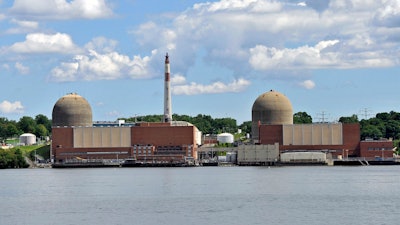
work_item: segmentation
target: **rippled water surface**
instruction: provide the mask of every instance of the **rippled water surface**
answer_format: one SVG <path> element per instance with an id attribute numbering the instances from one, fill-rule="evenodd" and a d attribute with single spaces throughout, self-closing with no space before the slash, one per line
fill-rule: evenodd
<path id="1" fill-rule="evenodd" d="M 0 224 L 196 224 L 371 224 L 400 224 L 400 166 L 330 167 L 317 167 L 205 167 L 183 168 L 109 168 L 87 169 L 30 169 L 0 170 Z"/>

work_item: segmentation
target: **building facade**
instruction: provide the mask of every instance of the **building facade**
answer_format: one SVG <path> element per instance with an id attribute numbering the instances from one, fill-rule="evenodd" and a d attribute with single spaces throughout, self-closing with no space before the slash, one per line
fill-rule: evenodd
<path id="1" fill-rule="evenodd" d="M 363 157 L 369 160 L 374 159 L 379 160 L 392 159 L 393 157 L 393 141 L 389 139 L 383 139 L 379 140 L 365 140 L 360 142 L 360 157 Z"/>
<path id="2" fill-rule="evenodd" d="M 196 136 L 197 128 L 191 125 L 183 126 L 171 126 L 171 123 L 140 123 L 135 126 L 125 127 L 120 126 L 110 127 L 53 127 L 52 132 L 52 150 L 53 158 L 55 163 L 64 163 L 70 160 L 121 160 L 129 158 L 134 158 L 139 161 L 170 162 L 183 162 L 187 157 L 196 159 L 197 155 L 197 149 Z"/>
<path id="3" fill-rule="evenodd" d="M 259 140 L 260 144 L 270 144 L 279 143 L 279 148 L 281 152 L 294 151 L 325 151 L 330 153 L 334 156 L 343 155 L 347 153 L 348 156 L 359 156 L 360 152 L 360 128 L 359 124 L 344 124 L 338 123 L 328 124 L 322 123 L 320 124 L 309 124 L 265 125 L 261 125 L 258 127 L 260 135 L 259 136 Z"/>

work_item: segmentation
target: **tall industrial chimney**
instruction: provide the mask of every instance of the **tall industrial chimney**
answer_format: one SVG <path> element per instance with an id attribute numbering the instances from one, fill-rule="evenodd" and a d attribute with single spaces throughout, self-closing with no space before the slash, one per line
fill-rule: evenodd
<path id="1" fill-rule="evenodd" d="M 165 77 L 164 96 L 164 122 L 171 122 L 172 120 L 172 112 L 171 101 L 170 82 L 170 69 L 169 58 L 168 53 L 166 53 L 165 60 Z"/>

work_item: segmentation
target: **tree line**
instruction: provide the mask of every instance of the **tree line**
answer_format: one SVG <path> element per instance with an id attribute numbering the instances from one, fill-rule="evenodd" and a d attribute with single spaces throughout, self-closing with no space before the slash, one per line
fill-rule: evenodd
<path id="1" fill-rule="evenodd" d="M 236 120 L 231 118 L 213 118 L 209 115 L 198 114 L 197 116 L 193 116 L 173 114 L 171 118 L 175 121 L 185 121 L 190 123 L 194 125 L 201 131 L 206 134 L 217 134 L 225 132 L 232 133 L 236 133 L 238 128 Z M 133 117 L 127 118 L 118 118 L 129 122 L 161 122 L 164 115 L 146 115 L 144 116 Z M 251 129 L 251 125 L 249 128 Z"/>
<path id="2" fill-rule="evenodd" d="M 21 117 L 19 121 L 11 120 L 6 119 L 8 118 L 0 117 L 0 143 L 4 142 L 8 138 L 16 137 L 24 133 L 33 133 L 38 137 L 42 137 L 49 136 L 51 132 L 51 120 L 44 115 L 40 114 L 34 118 L 27 116 Z"/>

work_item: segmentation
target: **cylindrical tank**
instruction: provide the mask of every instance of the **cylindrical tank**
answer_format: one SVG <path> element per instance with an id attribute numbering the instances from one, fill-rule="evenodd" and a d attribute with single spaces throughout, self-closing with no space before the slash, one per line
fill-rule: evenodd
<path id="1" fill-rule="evenodd" d="M 291 103 L 285 95 L 273 90 L 268 91 L 259 96 L 254 103 L 252 109 L 252 136 L 253 140 L 259 140 L 259 125 L 264 124 L 280 125 L 281 124 L 293 124 L 293 111 Z"/>
<path id="2" fill-rule="evenodd" d="M 36 136 L 33 134 L 29 133 L 25 133 L 21 135 L 20 134 L 19 141 L 22 145 L 31 145 L 36 144 Z"/>
<path id="3" fill-rule="evenodd" d="M 90 105 L 86 99 L 79 95 L 75 93 L 70 93 L 60 98 L 56 103 L 53 108 L 52 117 L 52 126 L 92 126 L 92 110 Z"/>
<path id="4" fill-rule="evenodd" d="M 217 137 L 217 141 L 220 143 L 228 143 L 232 144 L 234 141 L 234 136 L 232 134 L 228 133 L 220 133 L 222 134 L 218 134 Z"/>

